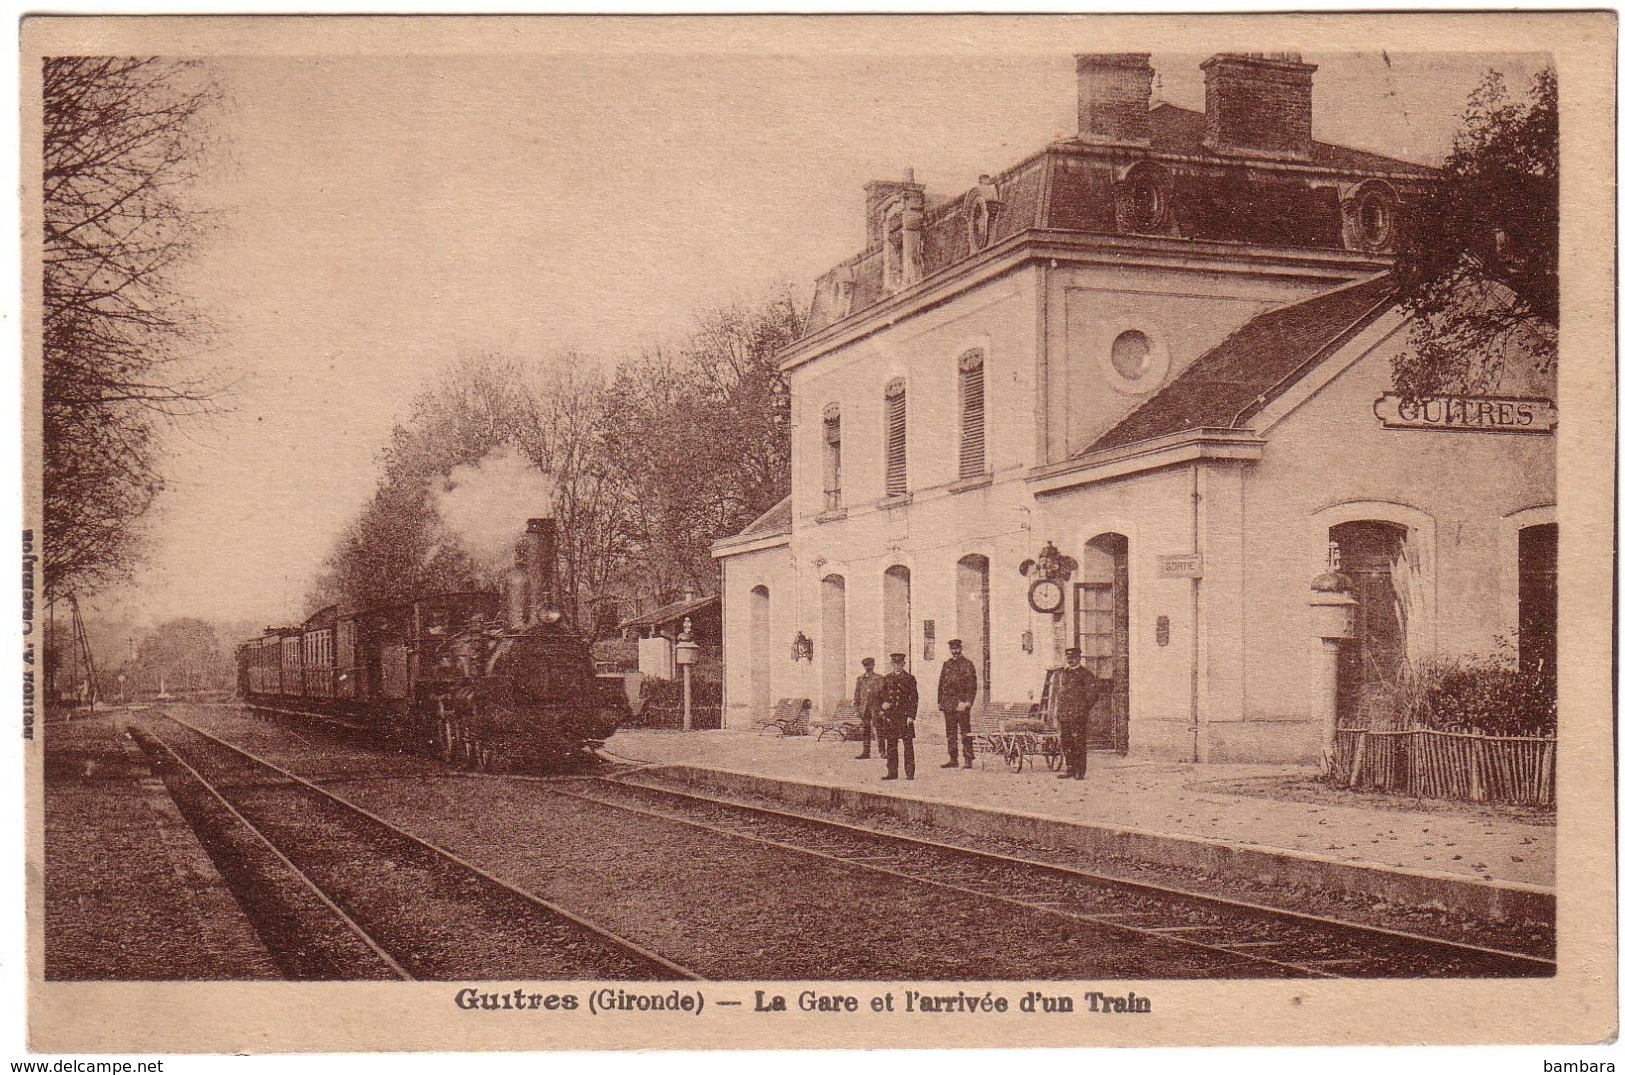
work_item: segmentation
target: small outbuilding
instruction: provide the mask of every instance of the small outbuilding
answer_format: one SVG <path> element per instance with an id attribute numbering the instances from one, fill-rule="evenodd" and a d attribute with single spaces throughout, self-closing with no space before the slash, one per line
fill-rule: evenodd
<path id="1" fill-rule="evenodd" d="M 682 600 L 662 606 L 647 613 L 621 621 L 623 637 L 637 644 L 637 671 L 645 676 L 673 679 L 676 672 L 674 649 L 676 642 L 686 629 L 700 648 L 701 660 L 719 658 L 722 633 L 722 604 L 720 595 L 705 596 L 689 595 Z"/>

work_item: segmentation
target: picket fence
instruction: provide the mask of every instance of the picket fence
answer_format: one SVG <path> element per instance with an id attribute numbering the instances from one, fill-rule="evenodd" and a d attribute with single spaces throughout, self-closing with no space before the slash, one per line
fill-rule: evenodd
<path id="1" fill-rule="evenodd" d="M 1550 807 L 1554 805 L 1557 738 L 1496 736 L 1421 728 L 1382 730 L 1343 727 L 1337 731 L 1330 778 L 1340 786 L 1430 797 Z"/>

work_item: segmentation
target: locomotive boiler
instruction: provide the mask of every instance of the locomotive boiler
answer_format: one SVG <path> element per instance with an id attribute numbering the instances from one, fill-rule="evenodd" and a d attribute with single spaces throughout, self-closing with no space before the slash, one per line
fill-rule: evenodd
<path id="1" fill-rule="evenodd" d="M 473 769 L 559 771 L 582 761 L 611 736 L 627 710 L 623 692 L 596 679 L 587 642 L 562 613 L 556 590 L 556 539 L 553 519 L 530 519 L 503 592 L 442 593 L 399 604 L 343 613 L 336 605 L 318 612 L 298 628 L 274 628 L 238 647 L 239 693 L 252 709 L 345 725 L 381 746 L 433 754 L 452 764 Z"/>

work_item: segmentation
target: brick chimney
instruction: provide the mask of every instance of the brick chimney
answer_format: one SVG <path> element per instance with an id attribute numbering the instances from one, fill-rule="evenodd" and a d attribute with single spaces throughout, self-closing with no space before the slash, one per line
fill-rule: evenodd
<path id="1" fill-rule="evenodd" d="M 1312 150 L 1312 77 L 1317 65 L 1303 63 L 1299 53 L 1217 54 L 1201 65 L 1206 77 L 1206 126 L 1203 145 L 1216 152 L 1261 156 L 1281 156 L 1307 160 Z"/>
<path id="2" fill-rule="evenodd" d="M 1153 71 L 1149 63 L 1150 53 L 1075 54 L 1078 86 L 1078 138 L 1089 143 L 1149 145 L 1149 112 Z"/>

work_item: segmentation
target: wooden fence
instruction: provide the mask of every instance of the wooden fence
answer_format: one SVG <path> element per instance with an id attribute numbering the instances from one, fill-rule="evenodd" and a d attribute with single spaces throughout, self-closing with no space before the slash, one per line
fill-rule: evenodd
<path id="1" fill-rule="evenodd" d="M 1495 736 L 1420 728 L 1387 730 L 1347 728 L 1337 730 L 1331 776 L 1334 783 L 1347 787 L 1371 789 L 1419 796 L 1551 807 L 1555 800 L 1556 738 Z"/>

